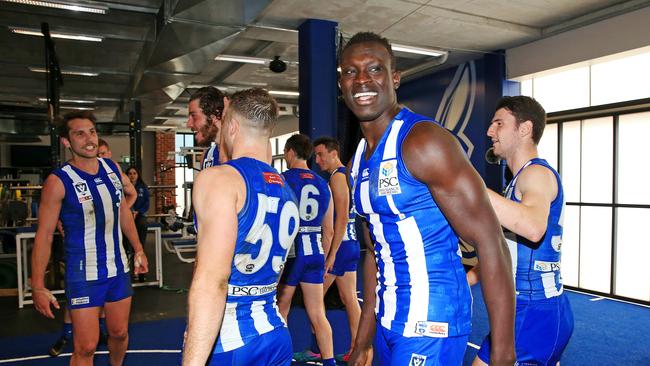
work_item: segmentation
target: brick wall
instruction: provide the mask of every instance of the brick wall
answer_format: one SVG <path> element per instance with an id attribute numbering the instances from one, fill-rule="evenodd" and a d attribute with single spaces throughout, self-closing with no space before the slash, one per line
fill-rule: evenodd
<path id="1" fill-rule="evenodd" d="M 175 171 L 172 167 L 175 165 L 174 156 L 168 153 L 175 151 L 175 132 L 156 132 L 155 141 L 155 185 L 175 185 Z M 156 213 L 163 213 L 163 206 L 176 205 L 175 192 L 173 188 L 167 189 L 158 189 L 152 192 L 155 196 L 155 201 Z"/>

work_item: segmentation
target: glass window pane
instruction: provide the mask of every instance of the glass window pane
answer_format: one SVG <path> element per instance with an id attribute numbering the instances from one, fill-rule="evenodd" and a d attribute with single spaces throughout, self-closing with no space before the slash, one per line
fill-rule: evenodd
<path id="1" fill-rule="evenodd" d="M 591 67 L 591 83 L 592 105 L 598 105 L 624 101 L 650 97 L 650 62 L 650 52 L 642 54 L 593 65 Z"/>
<path id="2" fill-rule="evenodd" d="M 563 231 L 562 245 L 561 270 L 563 282 L 566 285 L 577 287 L 578 283 L 580 243 L 580 206 L 566 206 L 564 214 Z"/>
<path id="3" fill-rule="evenodd" d="M 533 94 L 535 98 L 544 108 L 547 112 L 551 112 L 585 107 L 589 106 L 589 67 L 585 66 L 576 69 L 564 71 L 548 75 L 535 78 L 533 86 Z"/>
<path id="4" fill-rule="evenodd" d="M 184 192 L 182 186 L 185 181 L 184 172 L 185 169 L 177 168 L 179 169 L 174 169 L 175 179 L 175 183 L 177 187 L 175 190 L 176 200 L 176 211 L 177 215 L 182 216 L 186 205 Z"/>
<path id="5" fill-rule="evenodd" d="M 558 168 L 557 161 L 558 141 L 558 137 L 557 128 L 558 124 L 547 124 L 541 139 L 538 145 L 538 149 L 539 157 L 546 159 L 551 166 L 557 170 Z"/>
<path id="6" fill-rule="evenodd" d="M 580 144 L 581 136 L 580 121 L 573 121 L 571 122 L 566 122 L 562 124 L 562 169 L 560 172 L 562 178 L 565 196 L 565 201 L 570 202 L 580 202 Z"/>
<path id="7" fill-rule="evenodd" d="M 650 301 L 650 266 L 647 265 L 647 258 L 650 258 L 650 213 L 650 209 L 624 208 L 619 208 L 617 212 L 617 237 L 616 260 L 616 286 L 615 294 L 646 301 Z"/>
<path id="8" fill-rule="evenodd" d="M 520 86 L 520 93 L 521 95 L 533 97 L 533 80 L 532 78 L 530 79 L 521 81 Z"/>
<path id="9" fill-rule="evenodd" d="M 650 204 L 650 171 L 646 168 L 647 164 L 647 157 L 650 156 L 650 146 L 647 142 L 647 139 L 650 134 L 650 112 L 640 113 L 621 115 L 619 119 L 617 183 L 617 200 L 619 203 L 638 204 Z"/>
<path id="10" fill-rule="evenodd" d="M 579 286 L 585 289 L 609 293 L 610 289 L 611 263 L 611 240 L 612 236 L 611 231 L 611 220 L 612 209 L 608 207 L 588 207 L 582 206 L 580 214 L 580 277 Z"/>
<path id="11" fill-rule="evenodd" d="M 613 130 L 613 121 L 612 117 L 604 117 L 600 118 L 584 120 L 582 124 L 582 144 L 581 155 L 582 159 L 581 192 L 581 201 L 593 203 L 612 203 Z"/>

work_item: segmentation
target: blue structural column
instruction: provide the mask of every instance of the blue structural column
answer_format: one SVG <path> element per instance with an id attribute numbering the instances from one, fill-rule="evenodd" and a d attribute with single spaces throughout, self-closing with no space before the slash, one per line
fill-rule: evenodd
<path id="1" fill-rule="evenodd" d="M 337 106 L 337 62 L 336 57 L 337 23 L 330 21 L 314 19 L 308 19 L 299 26 L 299 90 L 300 94 L 299 105 L 299 131 L 313 139 L 322 136 L 336 136 Z"/>

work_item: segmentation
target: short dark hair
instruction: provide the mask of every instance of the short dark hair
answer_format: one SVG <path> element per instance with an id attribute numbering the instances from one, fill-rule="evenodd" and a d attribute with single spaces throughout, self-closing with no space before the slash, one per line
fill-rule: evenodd
<path id="1" fill-rule="evenodd" d="M 101 138 L 99 138 L 98 141 L 98 147 L 101 146 L 107 146 L 105 147 L 110 148 L 109 145 L 106 140 L 105 140 Z"/>
<path id="2" fill-rule="evenodd" d="M 309 137 L 303 134 L 295 134 L 288 138 L 285 144 L 285 151 L 288 151 L 289 149 L 293 150 L 300 159 L 307 160 L 312 156 L 313 150 L 313 146 Z"/>
<path id="3" fill-rule="evenodd" d="M 317 138 L 313 143 L 313 146 L 324 145 L 326 149 L 330 152 L 334 150 L 339 154 L 340 154 L 340 145 L 338 141 L 332 137 L 326 136 L 325 136 Z"/>
<path id="4" fill-rule="evenodd" d="M 95 115 L 91 111 L 83 110 L 79 111 L 72 111 L 67 113 L 61 117 L 57 123 L 57 131 L 60 137 L 69 138 L 69 132 L 70 130 L 69 125 L 69 121 L 76 119 L 86 119 L 91 121 L 94 127 L 97 121 Z"/>
<path id="5" fill-rule="evenodd" d="M 358 32 L 350 38 L 343 48 L 339 56 L 339 65 L 341 60 L 343 53 L 350 47 L 356 44 L 367 43 L 377 43 L 381 45 L 386 49 L 390 56 L 391 60 L 391 69 L 394 70 L 396 69 L 396 60 L 390 42 L 387 38 L 381 36 L 373 32 Z"/>
<path id="6" fill-rule="evenodd" d="M 207 87 L 202 87 L 193 93 L 190 98 L 190 102 L 195 100 L 199 100 L 199 107 L 209 120 L 212 115 L 221 120 L 224 107 L 223 101 L 225 94 L 215 87 L 209 86 Z"/>
<path id="7" fill-rule="evenodd" d="M 278 105 L 274 98 L 266 90 L 259 88 L 252 88 L 250 89 L 242 90 L 235 93 L 231 96 L 229 108 L 236 113 L 249 121 L 253 122 L 261 128 L 269 131 L 274 127 L 277 122 L 278 114 Z"/>
<path id="8" fill-rule="evenodd" d="M 541 139 L 546 125 L 546 112 L 539 102 L 532 98 L 527 96 L 506 96 L 499 101 L 495 110 L 496 111 L 503 108 L 509 111 L 515 118 L 518 124 L 524 123 L 524 122 L 529 120 L 533 123 L 532 136 L 533 142 L 537 145 Z"/>

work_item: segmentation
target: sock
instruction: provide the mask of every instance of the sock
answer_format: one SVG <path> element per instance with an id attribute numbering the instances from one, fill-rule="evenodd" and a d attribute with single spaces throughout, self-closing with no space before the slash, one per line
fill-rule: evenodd
<path id="1" fill-rule="evenodd" d="M 63 328 L 61 333 L 61 337 L 68 339 L 70 339 L 72 336 L 72 323 L 65 323 L 64 321 Z"/>
<path id="2" fill-rule="evenodd" d="M 311 342 L 309 350 L 313 352 L 313 353 L 320 354 L 320 350 L 318 346 L 317 340 L 314 334 L 312 332 L 311 337 Z"/>
<path id="3" fill-rule="evenodd" d="M 334 358 L 331 358 L 327 359 L 323 359 L 322 361 L 322 365 L 325 366 L 336 366 L 336 363 Z"/>
<path id="4" fill-rule="evenodd" d="M 100 332 L 104 333 L 105 334 L 107 333 L 105 321 L 105 318 L 99 318 L 99 326 Z"/>

